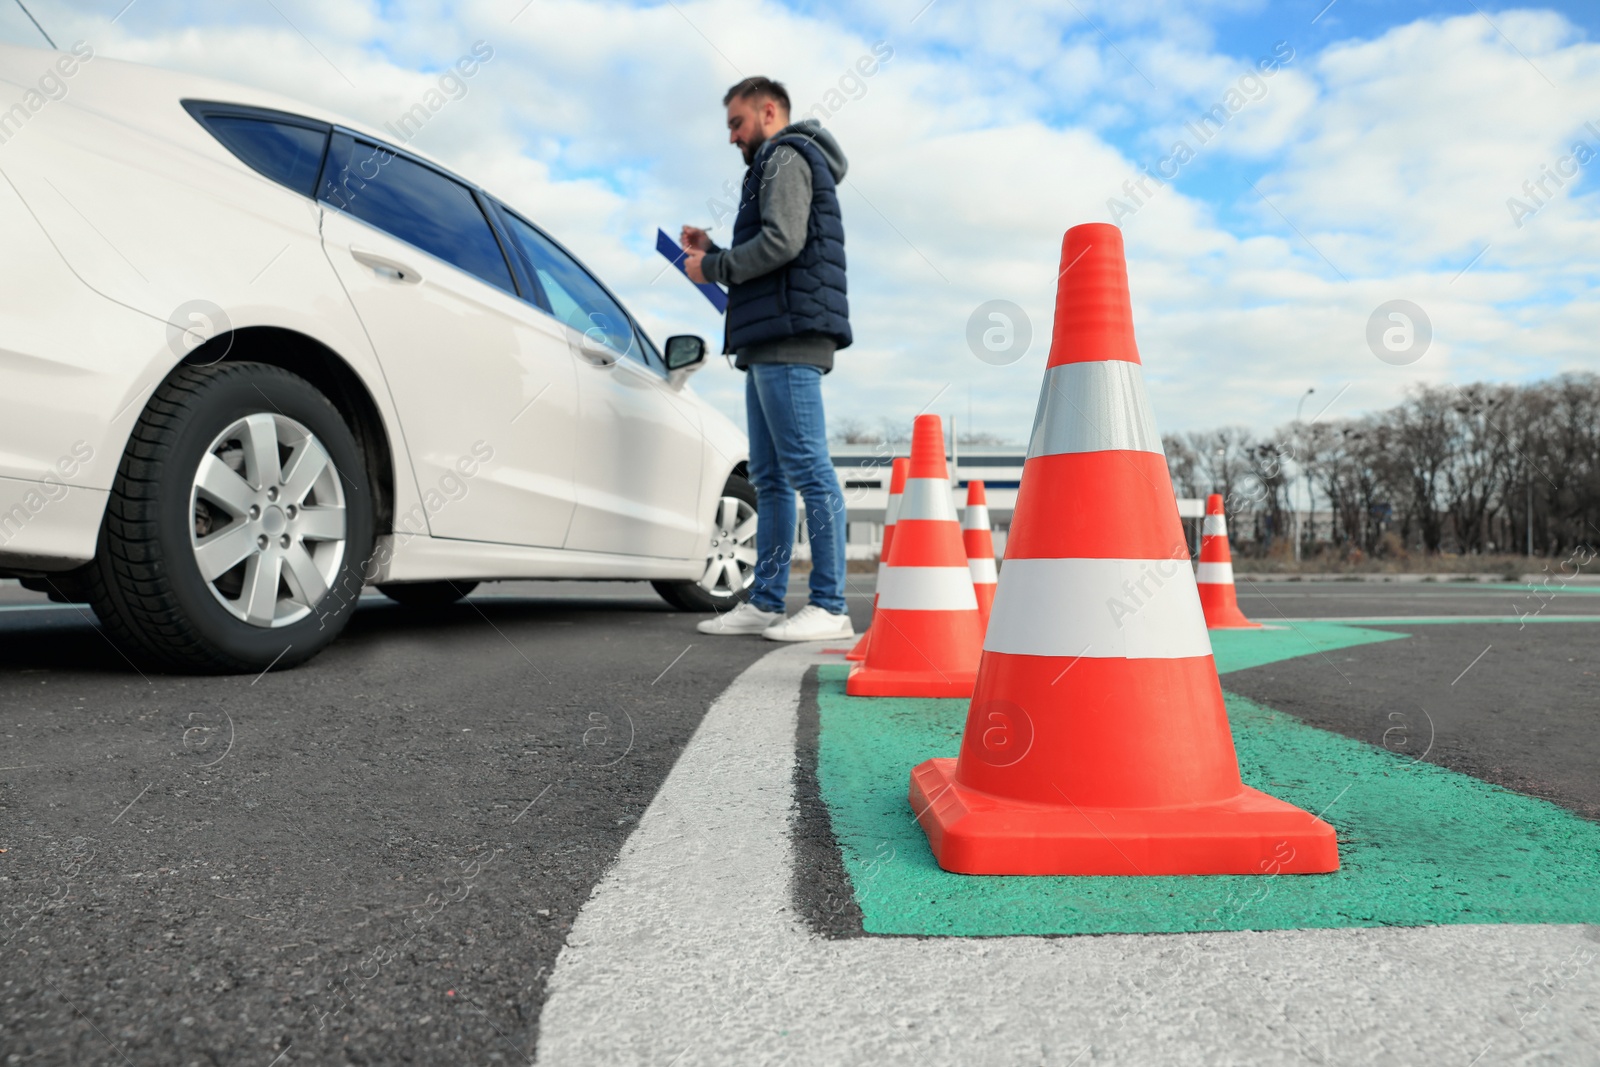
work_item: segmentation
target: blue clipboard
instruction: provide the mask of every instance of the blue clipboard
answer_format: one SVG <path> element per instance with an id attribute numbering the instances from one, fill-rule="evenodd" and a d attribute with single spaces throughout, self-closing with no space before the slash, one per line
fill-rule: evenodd
<path id="1" fill-rule="evenodd" d="M 684 265 L 685 255 L 678 242 L 669 237 L 664 231 L 658 229 L 657 250 L 665 257 L 682 273 L 687 277 Z M 720 314 L 725 312 L 727 305 L 727 294 L 721 287 L 712 283 L 691 283 L 704 295 Z"/>

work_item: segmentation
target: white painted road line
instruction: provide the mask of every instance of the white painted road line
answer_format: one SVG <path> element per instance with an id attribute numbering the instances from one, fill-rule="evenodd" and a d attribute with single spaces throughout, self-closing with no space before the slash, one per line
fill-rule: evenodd
<path id="1" fill-rule="evenodd" d="M 792 780 L 800 682 L 816 651 L 798 645 L 773 652 L 747 669 L 714 704 L 618 858 L 580 913 L 551 978 L 541 1021 L 540 1064 L 866 1064 L 1269 1063 L 1428 1063 L 1580 1062 L 1594 1055 L 1593 1005 L 1600 999 L 1600 944 L 1595 929 L 1576 926 L 1489 926 L 1003 939 L 817 938 L 790 905 Z"/>

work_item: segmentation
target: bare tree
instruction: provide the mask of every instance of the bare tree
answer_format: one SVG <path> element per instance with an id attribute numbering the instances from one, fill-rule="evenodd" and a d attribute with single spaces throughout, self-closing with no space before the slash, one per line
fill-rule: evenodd
<path id="1" fill-rule="evenodd" d="M 1489 516 L 1498 505 L 1500 489 L 1511 473 L 1509 441 L 1498 425 L 1513 394 L 1511 388 L 1474 385 L 1459 390 L 1452 405 L 1450 463 L 1445 467 L 1444 490 L 1447 498 L 1446 507 L 1460 551 L 1481 553 L 1486 549 Z"/>
<path id="2" fill-rule="evenodd" d="M 1345 551 L 1358 549 L 1370 554 L 1413 547 L 1428 553 L 1504 551 L 1528 546 L 1544 554 L 1566 553 L 1586 564 L 1600 541 L 1600 375 L 1584 373 L 1524 386 L 1490 385 L 1419 387 L 1395 408 L 1353 420 L 1293 424 L 1260 441 L 1238 426 L 1163 439 L 1175 488 L 1198 496 L 1209 490 L 1224 493 L 1230 510 L 1254 516 L 1257 552 L 1283 533 L 1288 487 L 1302 475 L 1333 516 L 1327 541 Z"/>
<path id="3" fill-rule="evenodd" d="M 855 444 L 874 444 L 885 440 L 880 432 L 872 429 L 860 420 L 852 417 L 843 417 L 831 420 L 832 426 L 829 438 L 836 443 Z"/>
<path id="4" fill-rule="evenodd" d="M 1175 491 L 1178 495 L 1191 498 L 1204 496 L 1210 489 L 1202 482 L 1197 455 L 1183 438 L 1176 435 L 1163 435 L 1162 441 L 1170 475 Z"/>
<path id="5" fill-rule="evenodd" d="M 1242 499 L 1235 494 L 1243 487 L 1242 481 L 1251 465 L 1247 452 L 1254 446 L 1250 432 L 1244 427 L 1233 426 L 1212 431 L 1186 434 L 1185 441 L 1195 456 L 1196 464 L 1206 492 L 1221 493 L 1228 511 L 1232 511 Z"/>
<path id="6" fill-rule="evenodd" d="M 1450 440 L 1449 400 L 1452 390 L 1423 388 L 1418 390 L 1404 404 L 1388 413 L 1393 432 L 1395 479 L 1405 501 L 1407 535 L 1413 521 L 1421 538 L 1421 547 L 1430 554 L 1440 552 L 1444 531 L 1444 514 L 1440 502 L 1445 471 L 1450 462 Z"/>

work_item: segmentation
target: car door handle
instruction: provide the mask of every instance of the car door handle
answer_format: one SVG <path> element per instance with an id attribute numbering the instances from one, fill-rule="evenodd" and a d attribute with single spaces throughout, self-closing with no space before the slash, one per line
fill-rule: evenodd
<path id="1" fill-rule="evenodd" d="M 421 281 L 421 274 L 409 265 L 372 251 L 356 246 L 350 246 L 350 253 L 355 260 L 373 269 L 380 275 L 403 284 L 415 284 Z"/>
<path id="2" fill-rule="evenodd" d="M 573 327 L 569 337 L 569 345 L 577 356 L 589 365 L 604 368 L 614 366 L 619 360 L 619 355 L 608 346 L 593 339 Z"/>

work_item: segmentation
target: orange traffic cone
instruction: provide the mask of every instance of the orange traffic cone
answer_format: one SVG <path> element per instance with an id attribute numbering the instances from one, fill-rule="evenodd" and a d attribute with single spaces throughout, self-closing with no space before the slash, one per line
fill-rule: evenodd
<path id="1" fill-rule="evenodd" d="M 1214 493 L 1208 497 L 1202 531 L 1201 548 L 1196 577 L 1200 599 L 1207 627 L 1211 629 L 1260 628 L 1260 624 L 1250 620 L 1238 609 L 1222 496 Z"/>
<path id="2" fill-rule="evenodd" d="M 926 760 L 911 774 L 910 801 L 941 868 L 971 874 L 1127 875 L 1309 873 L 1338 869 L 1334 828 L 1304 811 L 1242 784 L 1221 692 L 1159 435 L 1148 404 L 1134 338 L 1120 230 L 1106 223 L 1073 227 L 1064 238 L 1052 347 L 959 758 Z"/>
<path id="3" fill-rule="evenodd" d="M 871 635 L 871 629 L 877 619 L 878 594 L 881 590 L 893 533 L 911 460 L 906 457 L 897 457 L 892 462 L 889 496 L 887 500 L 885 521 L 875 587 L 872 619 L 861 638 L 845 657 L 847 661 L 865 661 Z"/>
<path id="4" fill-rule="evenodd" d="M 886 569 L 883 573 L 866 660 L 852 669 L 847 678 L 846 692 L 855 696 L 969 697 L 973 691 L 983 637 L 973 585 L 954 508 L 945 457 L 941 421 L 937 415 L 921 415 L 915 419 L 911 458 Z"/>
<path id="5" fill-rule="evenodd" d="M 969 481 L 966 506 L 962 520 L 963 540 L 979 609 L 981 626 L 986 630 L 994 597 L 997 574 L 990 521 L 987 506 L 985 486 L 981 480 Z"/>

